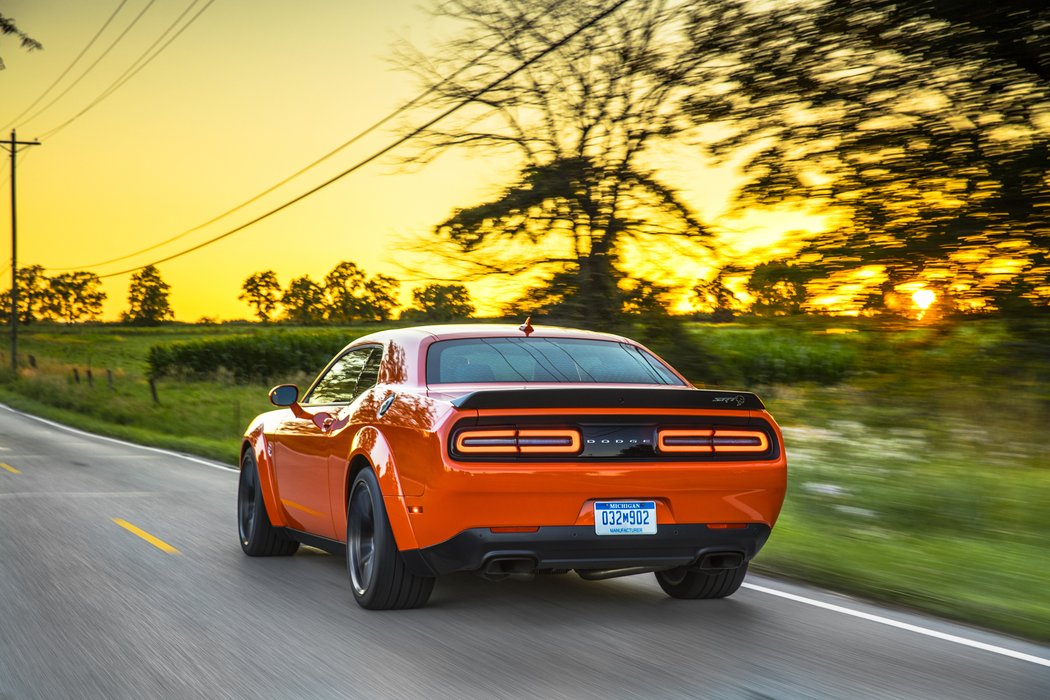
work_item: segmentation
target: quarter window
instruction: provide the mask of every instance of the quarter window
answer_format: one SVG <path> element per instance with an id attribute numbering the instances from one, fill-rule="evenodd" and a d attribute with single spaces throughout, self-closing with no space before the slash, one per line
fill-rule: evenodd
<path id="1" fill-rule="evenodd" d="M 349 403 L 366 390 L 377 383 L 379 365 L 382 358 L 382 349 L 374 346 L 353 349 L 340 357 L 317 382 L 304 403 L 313 404 L 328 404 Z"/>

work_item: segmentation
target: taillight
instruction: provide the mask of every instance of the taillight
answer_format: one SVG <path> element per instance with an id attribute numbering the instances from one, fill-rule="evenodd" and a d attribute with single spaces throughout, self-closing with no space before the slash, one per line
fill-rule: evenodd
<path id="1" fill-rule="evenodd" d="M 663 453 L 703 453 L 708 452 L 729 453 L 766 452 L 769 448 L 769 439 L 764 432 L 756 430 L 747 430 L 697 429 L 693 430 L 665 429 L 658 432 L 658 450 Z"/>
<path id="2" fill-rule="evenodd" d="M 765 452 L 769 447 L 769 442 L 765 432 L 750 430 L 716 430 L 713 439 L 714 452 Z"/>
<path id="3" fill-rule="evenodd" d="M 668 430 L 660 430 L 658 436 L 658 447 L 661 452 L 713 452 L 712 438 L 714 430 Z"/>
<path id="4" fill-rule="evenodd" d="M 579 452 L 581 444 L 581 437 L 579 431 L 574 429 L 553 429 L 503 430 L 472 429 L 459 431 L 456 435 L 454 445 L 456 452 L 469 455 L 492 454 L 573 454 Z"/>
<path id="5" fill-rule="evenodd" d="M 457 436 L 455 442 L 456 451 L 466 454 L 481 453 L 517 453 L 516 430 L 497 430 L 481 431 L 475 430 L 473 431 L 461 431 Z"/>

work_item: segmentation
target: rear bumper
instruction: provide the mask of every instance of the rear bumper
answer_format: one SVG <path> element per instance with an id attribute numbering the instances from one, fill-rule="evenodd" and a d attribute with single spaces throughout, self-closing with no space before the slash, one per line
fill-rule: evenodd
<path id="1" fill-rule="evenodd" d="M 635 567 L 666 568 L 691 564 L 710 553 L 734 552 L 742 554 L 746 562 L 755 556 L 769 537 L 770 526 L 760 523 L 752 523 L 738 529 L 711 529 L 705 524 L 660 524 L 656 535 L 622 536 L 598 536 L 592 526 L 547 526 L 530 533 L 494 533 L 487 528 L 469 528 L 440 544 L 401 552 L 407 564 L 417 575 L 441 575 L 461 571 L 479 571 L 494 559 L 524 559 L 534 561 L 536 569 L 613 569 Z"/>

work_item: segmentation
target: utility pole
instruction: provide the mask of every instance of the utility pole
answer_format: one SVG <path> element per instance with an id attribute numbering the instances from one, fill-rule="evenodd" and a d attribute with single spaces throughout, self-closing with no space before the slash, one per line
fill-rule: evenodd
<path id="1" fill-rule="evenodd" d="M 10 320 L 11 326 L 11 365 L 13 372 L 17 373 L 17 344 L 18 310 L 17 250 L 16 181 L 16 159 L 20 146 L 26 147 L 36 145 L 40 145 L 40 141 L 17 141 L 16 136 L 16 131 L 12 128 L 10 141 L 5 143 L 0 140 L 0 144 L 10 152 L 11 208 L 11 273 L 12 277 L 10 298 L 11 306 Z"/>

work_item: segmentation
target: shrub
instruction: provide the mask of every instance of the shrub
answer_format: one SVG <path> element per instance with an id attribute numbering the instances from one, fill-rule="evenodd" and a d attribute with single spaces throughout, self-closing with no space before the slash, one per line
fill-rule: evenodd
<path id="1" fill-rule="evenodd" d="M 148 374 L 151 378 L 172 377 L 215 377 L 220 371 L 231 374 L 237 382 L 262 382 L 272 378 L 301 372 L 316 373 L 341 349 L 353 338 L 343 330 L 316 330 L 312 331 L 280 331 L 263 334 L 239 335 L 154 345 L 148 352 Z"/>
<path id="2" fill-rule="evenodd" d="M 702 341 L 702 347 L 710 356 L 707 362 L 721 369 L 720 383 L 740 383 L 746 386 L 802 383 L 807 382 L 830 385 L 842 382 L 855 372 L 858 364 L 858 343 L 853 337 L 815 335 L 809 332 L 784 329 L 712 329 L 699 328 L 695 332 Z"/>

